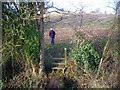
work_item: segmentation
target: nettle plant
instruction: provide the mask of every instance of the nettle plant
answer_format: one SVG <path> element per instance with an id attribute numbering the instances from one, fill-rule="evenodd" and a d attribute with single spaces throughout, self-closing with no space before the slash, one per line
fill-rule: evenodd
<path id="1" fill-rule="evenodd" d="M 100 59 L 100 55 L 99 54 L 95 49 L 91 41 L 83 40 L 82 42 L 78 43 L 74 43 L 74 46 L 69 54 L 71 58 L 73 58 L 79 65 L 85 69 L 85 70 L 90 71 L 96 68 L 98 65 Z"/>

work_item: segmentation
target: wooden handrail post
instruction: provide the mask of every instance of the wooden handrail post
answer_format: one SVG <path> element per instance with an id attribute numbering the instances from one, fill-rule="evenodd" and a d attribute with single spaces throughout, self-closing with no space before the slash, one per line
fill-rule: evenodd
<path id="1" fill-rule="evenodd" d="M 67 50 L 68 49 L 64 48 L 65 56 L 65 68 L 67 64 Z"/>

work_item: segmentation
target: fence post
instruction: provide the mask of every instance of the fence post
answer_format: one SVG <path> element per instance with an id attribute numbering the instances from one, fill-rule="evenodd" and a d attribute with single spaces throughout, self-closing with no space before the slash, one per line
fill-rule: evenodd
<path id="1" fill-rule="evenodd" d="M 67 50 L 68 49 L 64 48 L 65 56 L 65 68 L 67 64 Z"/>

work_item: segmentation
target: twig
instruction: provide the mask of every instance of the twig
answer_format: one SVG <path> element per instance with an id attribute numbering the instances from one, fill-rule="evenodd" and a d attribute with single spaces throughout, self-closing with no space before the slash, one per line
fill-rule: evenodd
<path id="1" fill-rule="evenodd" d="M 80 68 L 82 70 L 91 78 L 91 76 L 86 70 L 81 67 L 75 62 L 74 62 L 76 66 Z"/>

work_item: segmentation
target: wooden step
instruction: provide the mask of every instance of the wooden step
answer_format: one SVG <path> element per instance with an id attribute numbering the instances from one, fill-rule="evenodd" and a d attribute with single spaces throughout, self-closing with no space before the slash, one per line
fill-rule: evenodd
<path id="1" fill-rule="evenodd" d="M 64 62 L 64 60 L 60 59 L 53 59 L 52 62 L 59 62 L 57 63 L 61 62 Z"/>
<path id="2" fill-rule="evenodd" d="M 51 63 L 54 65 L 65 65 L 65 63 Z"/>
<path id="3" fill-rule="evenodd" d="M 51 69 L 65 69 L 65 67 L 54 67 Z"/>
<path id="4" fill-rule="evenodd" d="M 56 70 L 62 70 L 62 73 L 64 73 L 65 67 L 53 67 L 52 69 L 52 73 Z"/>
<path id="5" fill-rule="evenodd" d="M 66 58 L 54 58 L 52 59 L 59 60 L 64 60 Z"/>

